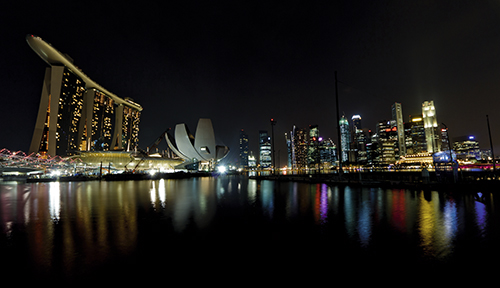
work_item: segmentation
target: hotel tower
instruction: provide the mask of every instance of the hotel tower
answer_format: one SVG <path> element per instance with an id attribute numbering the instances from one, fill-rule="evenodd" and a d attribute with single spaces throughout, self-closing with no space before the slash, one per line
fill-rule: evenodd
<path id="1" fill-rule="evenodd" d="M 42 154 L 66 156 L 75 154 L 79 151 L 86 151 L 135 150 L 138 145 L 139 122 L 142 107 L 128 98 L 123 99 L 110 92 L 92 80 L 73 64 L 73 60 L 68 56 L 60 52 L 39 37 L 29 34 L 26 39 L 30 47 L 50 66 L 46 68 L 38 113 L 29 152 Z"/>

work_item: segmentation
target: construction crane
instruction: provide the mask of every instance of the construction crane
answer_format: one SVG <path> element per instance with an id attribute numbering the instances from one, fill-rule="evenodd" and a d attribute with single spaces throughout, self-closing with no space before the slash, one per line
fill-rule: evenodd
<path id="1" fill-rule="evenodd" d="M 150 156 L 151 151 L 156 148 L 171 128 L 170 128 L 165 131 L 154 141 L 152 145 L 148 146 L 146 151 L 139 149 L 138 148 L 139 152 L 136 156 L 142 156 L 141 158 L 132 170 L 131 172 L 134 173 L 138 167 L 146 158 Z M 131 153 L 131 158 L 130 162 L 125 165 L 125 169 L 128 173 L 127 165 L 136 160 L 134 156 Z"/>
<path id="2" fill-rule="evenodd" d="M 163 138 L 164 140 L 165 135 L 170 129 L 170 128 L 168 129 L 161 134 L 153 144 L 149 147 L 147 147 L 147 154 L 149 155 L 151 150 L 152 150 L 157 147 L 159 143 L 160 143 Z"/>

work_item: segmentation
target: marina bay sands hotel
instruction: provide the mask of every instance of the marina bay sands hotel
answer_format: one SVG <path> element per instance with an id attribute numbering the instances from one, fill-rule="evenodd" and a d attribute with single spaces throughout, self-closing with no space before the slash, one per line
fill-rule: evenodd
<path id="1" fill-rule="evenodd" d="M 67 156 L 74 155 L 79 151 L 128 151 L 135 150 L 138 145 L 139 124 L 142 107 L 129 98 L 123 99 L 110 92 L 92 80 L 75 65 L 70 57 L 60 52 L 39 37 L 32 35 L 27 35 L 26 39 L 29 45 L 50 67 L 46 67 L 37 119 L 29 152 L 52 155 Z"/>

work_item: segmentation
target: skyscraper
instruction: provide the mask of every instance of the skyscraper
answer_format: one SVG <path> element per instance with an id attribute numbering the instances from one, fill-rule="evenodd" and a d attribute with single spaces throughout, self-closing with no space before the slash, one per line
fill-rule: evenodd
<path id="1" fill-rule="evenodd" d="M 46 67 L 39 108 L 29 152 L 52 155 L 66 156 L 74 154 L 79 151 L 135 150 L 138 146 L 139 121 L 142 107 L 128 98 L 122 99 L 93 81 L 74 64 L 72 59 L 58 51 L 39 37 L 28 35 L 26 39 L 31 48 L 51 67 Z"/>
<path id="2" fill-rule="evenodd" d="M 447 151 L 451 149 L 451 145 L 448 132 L 448 128 L 446 127 L 447 128 L 443 128 L 439 131 L 441 131 L 441 150 L 443 151 Z"/>
<path id="3" fill-rule="evenodd" d="M 340 127 L 341 137 L 340 141 L 341 149 L 340 161 L 344 162 L 349 161 L 348 155 L 350 147 L 349 142 L 350 144 L 350 136 L 349 123 L 343 114 L 339 122 Z"/>
<path id="4" fill-rule="evenodd" d="M 441 147 L 440 134 L 438 128 L 436 110 L 433 101 L 425 101 L 422 105 L 422 113 L 424 125 L 426 142 L 427 144 L 427 152 L 432 153 L 441 151 Z"/>
<path id="5" fill-rule="evenodd" d="M 271 138 L 272 137 L 268 136 L 268 132 L 264 130 L 260 130 L 262 131 L 259 131 L 259 148 L 260 154 L 259 152 L 260 157 L 259 159 L 260 167 L 263 168 L 269 168 L 272 166 L 271 151 Z"/>
<path id="6" fill-rule="evenodd" d="M 404 129 L 404 125 L 401 102 L 400 104 L 396 102 L 392 105 L 391 110 L 392 108 L 392 119 L 396 121 L 396 125 L 395 125 L 397 132 L 397 136 L 399 155 L 395 155 L 398 157 L 407 155 L 406 154 L 406 150 Z"/>
<path id="7" fill-rule="evenodd" d="M 352 126 L 353 144 L 350 150 L 353 150 L 355 157 L 355 161 L 358 163 L 366 163 L 367 159 L 366 145 L 368 142 L 368 136 L 367 129 L 363 129 L 361 123 L 361 115 L 353 115 L 351 119 L 353 124 Z"/>
<path id="8" fill-rule="evenodd" d="M 395 158 L 397 147 L 397 134 L 396 121 L 394 120 L 386 121 L 388 120 L 383 120 L 377 123 L 377 127 L 376 140 L 377 144 L 374 151 L 372 155 L 374 163 L 385 164 L 383 165 L 392 164 L 396 162 Z"/>
<path id="9" fill-rule="evenodd" d="M 407 153 L 412 154 L 422 153 L 427 151 L 427 145 L 425 137 L 425 132 L 422 115 L 410 116 L 409 123 L 405 123 L 405 129 L 406 133 L 405 137 Z"/>
<path id="10" fill-rule="evenodd" d="M 254 156 L 252 151 L 249 152 L 248 160 L 248 164 L 249 168 L 253 168 L 257 166 L 257 164 L 255 156 Z"/>
<path id="11" fill-rule="evenodd" d="M 317 168 L 317 167 L 320 163 L 320 153 L 319 149 L 320 143 L 320 139 L 318 125 L 311 125 L 309 126 L 309 130 L 308 153 L 307 157 L 308 159 L 308 167 L 311 168 Z"/>
<path id="12" fill-rule="evenodd" d="M 307 166 L 307 149 L 308 145 L 307 140 L 307 133 L 305 129 L 297 128 L 294 124 L 291 134 L 291 153 L 292 169 L 305 169 Z"/>
<path id="13" fill-rule="evenodd" d="M 292 138 L 291 133 L 285 133 L 285 139 L 287 147 L 287 166 L 288 168 L 292 168 L 293 167 L 292 164 L 293 155 L 292 152 Z"/>
<path id="14" fill-rule="evenodd" d="M 239 146 L 239 150 L 240 168 L 245 168 L 249 166 L 248 162 L 249 150 L 249 141 L 248 136 L 244 131 L 242 128 L 240 132 Z"/>
<path id="15" fill-rule="evenodd" d="M 336 160 L 336 146 L 333 141 L 333 140 L 329 138 L 327 139 L 322 139 L 320 142 L 320 152 L 319 150 L 320 158 L 320 162 L 322 166 L 329 167 L 335 165 Z"/>

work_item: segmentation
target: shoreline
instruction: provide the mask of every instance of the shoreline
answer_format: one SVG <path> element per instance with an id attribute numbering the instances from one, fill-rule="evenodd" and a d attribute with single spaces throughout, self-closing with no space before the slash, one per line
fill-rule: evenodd
<path id="1" fill-rule="evenodd" d="M 448 178 L 438 179 L 435 177 L 426 178 L 418 177 L 394 177 L 395 174 L 391 173 L 383 176 L 371 177 L 362 177 L 362 175 L 344 175 L 340 180 L 338 174 L 307 174 L 285 175 L 248 175 L 249 179 L 260 181 L 264 180 L 284 182 L 321 183 L 334 186 L 369 187 L 410 189 L 449 191 L 458 191 L 491 192 L 500 191 L 500 180 L 459 180 L 455 182 Z M 211 172 L 175 172 L 173 173 L 157 173 L 153 175 L 144 173 L 116 174 L 107 174 L 102 176 L 94 175 L 85 175 L 63 176 L 48 178 L 15 178 L 9 179 L 3 178 L 0 183 L 12 181 L 31 183 L 43 182 L 102 181 L 129 181 L 148 180 L 171 179 L 187 179 L 197 177 L 217 177 L 222 174 Z M 244 175 L 247 173 L 228 173 L 227 175 Z"/>
<path id="2" fill-rule="evenodd" d="M 328 185 L 339 186 L 364 187 L 391 188 L 427 190 L 452 191 L 462 191 L 487 192 L 500 191 L 500 181 L 496 180 L 459 181 L 455 182 L 449 180 L 440 182 L 435 180 L 429 181 L 423 181 L 419 180 L 411 181 L 386 179 L 374 180 L 368 179 L 364 180 L 342 179 L 339 180 L 338 175 L 334 174 L 326 174 L 321 176 L 309 175 L 276 175 L 254 176 L 249 176 L 250 179 L 259 180 L 265 180 L 285 182 L 298 182 L 316 184 L 324 183 Z"/>

